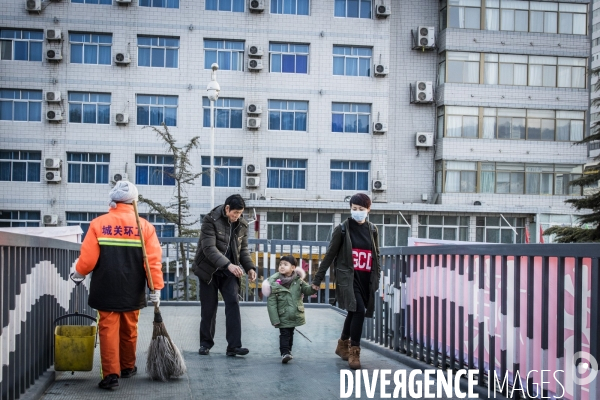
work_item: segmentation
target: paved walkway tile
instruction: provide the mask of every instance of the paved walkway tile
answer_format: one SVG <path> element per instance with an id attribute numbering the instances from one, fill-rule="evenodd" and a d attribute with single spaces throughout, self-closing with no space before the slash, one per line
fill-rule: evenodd
<path id="1" fill-rule="evenodd" d="M 120 379 L 120 387 L 109 391 L 100 389 L 96 386 L 100 380 L 99 349 L 96 349 L 94 370 L 90 372 L 57 372 L 55 381 L 45 393 L 43 400 L 81 399 L 90 400 L 126 399 L 145 400 L 163 399 L 168 400 L 207 399 L 213 400 L 254 399 L 302 399 L 340 399 L 340 369 L 348 369 L 348 364 L 334 354 L 344 317 L 332 309 L 306 308 L 307 324 L 299 328 L 312 342 L 295 333 L 293 351 L 294 358 L 288 365 L 281 364 L 278 343 L 279 330 L 271 327 L 265 307 L 242 307 L 243 345 L 251 350 L 245 357 L 226 357 L 225 324 L 224 308 L 219 306 L 215 345 L 208 356 L 198 355 L 199 338 L 200 307 L 188 306 L 170 306 L 161 308 L 167 331 L 184 355 L 188 371 L 184 377 L 167 382 L 152 382 L 145 373 L 146 356 L 152 333 L 152 307 L 143 309 L 140 316 L 137 355 L 138 374 L 130 379 Z M 374 369 L 411 370 L 405 365 L 363 348 L 361 356 L 362 366 L 370 372 Z M 380 392 L 378 387 L 374 398 L 380 399 Z M 365 399 L 364 385 L 360 398 Z M 392 392 L 393 384 L 387 391 Z"/>

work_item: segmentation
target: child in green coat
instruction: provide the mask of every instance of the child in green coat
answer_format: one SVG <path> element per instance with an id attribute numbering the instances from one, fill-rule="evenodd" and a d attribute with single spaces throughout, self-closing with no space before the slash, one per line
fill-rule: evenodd
<path id="1" fill-rule="evenodd" d="M 303 301 L 304 295 L 311 295 L 317 292 L 310 285 L 303 280 L 306 274 L 302 268 L 297 267 L 297 261 L 293 256 L 289 255 L 281 257 L 279 264 L 278 272 L 263 281 L 262 288 L 263 296 L 268 296 L 267 307 L 270 320 L 273 326 L 280 329 L 280 350 L 282 358 L 282 363 L 286 363 L 293 358 L 291 352 L 293 341 L 293 336 L 295 327 L 305 324 L 305 317 Z"/>

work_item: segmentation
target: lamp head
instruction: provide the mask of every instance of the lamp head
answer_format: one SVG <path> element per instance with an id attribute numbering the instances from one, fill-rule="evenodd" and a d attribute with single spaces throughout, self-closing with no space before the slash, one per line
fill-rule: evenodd
<path id="1" fill-rule="evenodd" d="M 212 63 L 211 68 L 213 71 L 217 71 L 219 68 L 218 64 L 216 63 Z"/>

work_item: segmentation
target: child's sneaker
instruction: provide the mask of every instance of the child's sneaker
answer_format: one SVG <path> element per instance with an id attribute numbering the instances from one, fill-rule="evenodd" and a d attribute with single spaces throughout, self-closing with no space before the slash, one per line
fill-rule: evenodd
<path id="1" fill-rule="evenodd" d="M 290 353 L 282 355 L 282 363 L 286 364 L 287 363 L 291 360 L 293 359 L 293 357 Z"/>

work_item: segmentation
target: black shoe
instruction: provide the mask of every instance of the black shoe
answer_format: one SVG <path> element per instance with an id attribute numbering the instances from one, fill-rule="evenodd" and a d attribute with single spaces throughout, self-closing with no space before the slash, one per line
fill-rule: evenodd
<path id="1" fill-rule="evenodd" d="M 129 378 L 137 374 L 137 366 L 134 366 L 133 368 L 121 370 L 121 378 Z"/>
<path id="2" fill-rule="evenodd" d="M 202 346 L 201 346 L 199 350 L 199 354 L 202 355 L 209 355 L 209 353 L 210 349 L 208 347 Z"/>
<path id="3" fill-rule="evenodd" d="M 245 355 L 249 353 L 249 351 L 247 348 L 239 347 L 237 348 L 227 348 L 226 353 L 227 356 L 234 356 L 241 355 Z"/>
<path id="4" fill-rule="evenodd" d="M 118 375 L 114 374 L 111 374 L 107 376 L 97 385 L 101 388 L 104 389 L 110 389 L 114 387 L 118 387 L 119 386 Z"/>
<path id="5" fill-rule="evenodd" d="M 282 355 L 282 360 L 281 362 L 285 364 L 289 362 L 289 361 L 293 359 L 293 356 L 289 353 L 287 354 Z"/>

